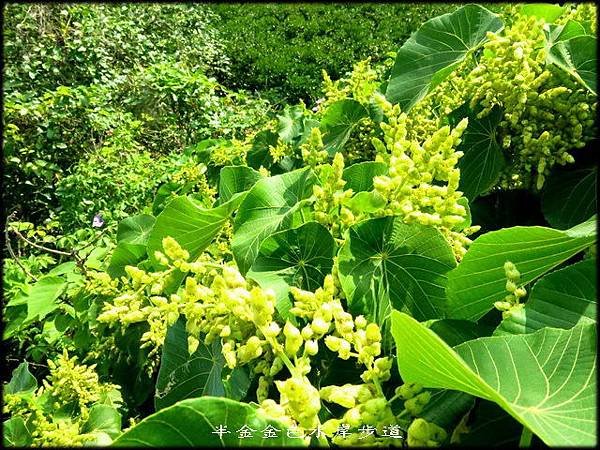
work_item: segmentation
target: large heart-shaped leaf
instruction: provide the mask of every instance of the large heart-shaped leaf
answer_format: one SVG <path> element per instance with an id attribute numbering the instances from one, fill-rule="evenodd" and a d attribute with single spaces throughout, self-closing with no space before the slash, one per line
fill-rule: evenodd
<path id="1" fill-rule="evenodd" d="M 487 40 L 486 33 L 499 31 L 503 25 L 497 15 L 478 5 L 466 5 L 451 13 L 445 14 L 431 19 L 424 23 L 403 45 L 398 52 L 386 90 L 386 97 L 392 103 L 398 103 L 403 111 L 407 111 L 416 103 L 425 96 L 432 87 L 432 80 L 437 73 L 435 82 L 439 83 L 451 72 L 451 68 L 466 57 L 468 53 L 477 48 Z"/>
<path id="2" fill-rule="evenodd" d="M 594 94 L 597 92 L 597 78 L 596 69 L 597 61 L 596 38 L 592 36 L 587 35 L 583 36 L 577 36 L 567 40 L 558 42 L 551 47 L 548 56 L 548 61 L 559 67 L 571 75 Z"/>
<path id="3" fill-rule="evenodd" d="M 334 103 L 328 107 L 324 113 L 320 124 L 320 128 L 323 133 L 323 143 L 326 150 L 331 155 L 342 150 L 344 145 L 350 136 L 352 131 L 359 121 L 369 115 L 365 107 L 357 101 L 352 99 L 344 99 Z"/>
<path id="4" fill-rule="evenodd" d="M 174 238 L 182 247 L 189 252 L 191 260 L 197 258 L 200 254 L 210 243 L 222 228 L 231 212 L 231 205 L 226 203 L 216 208 L 210 209 L 203 208 L 188 196 L 180 196 L 173 199 L 158 216 L 148 240 L 147 248 L 149 256 L 154 265 L 159 266 L 153 254 L 157 250 L 162 251 L 162 239 L 167 236 Z"/>
<path id="5" fill-rule="evenodd" d="M 481 338 L 463 343 L 452 349 L 433 332 L 406 314 L 392 311 L 392 333 L 396 342 L 400 374 L 405 381 L 419 383 L 423 386 L 458 390 L 495 402 L 550 446 L 596 445 L 596 335 L 595 324 L 579 325 L 569 330 L 546 328 L 533 334 L 490 337 Z"/>
<path id="6" fill-rule="evenodd" d="M 332 268 L 335 245 L 333 238 L 327 229 L 317 222 L 308 222 L 297 228 L 276 233 L 263 241 L 256 259 L 247 275 L 259 283 L 262 288 L 270 288 L 275 291 L 278 311 L 285 318 L 289 309 L 292 305 L 288 295 L 290 286 L 296 286 L 306 290 L 313 291 L 322 286 L 326 274 L 330 273 Z"/>
<path id="7" fill-rule="evenodd" d="M 597 177 L 597 167 L 589 167 L 576 170 L 555 169 L 547 180 L 542 195 L 541 204 L 545 219 L 554 227 L 561 229 L 569 228 L 588 219 L 597 211 L 596 191 Z"/>
<path id="8" fill-rule="evenodd" d="M 468 117 L 469 123 L 462 136 L 462 141 L 456 149 L 464 152 L 458 164 L 461 174 L 459 188 L 468 199 L 472 200 L 480 194 L 486 192 L 497 182 L 502 170 L 506 165 L 506 160 L 496 135 L 496 130 L 503 116 L 502 110 L 498 106 L 494 107 L 490 113 L 481 119 L 477 118 L 476 113 L 470 110 L 467 103 L 451 113 L 448 118 L 451 124 L 455 124 L 464 117 Z"/>
<path id="9" fill-rule="evenodd" d="M 132 447 L 238 447 L 246 446 L 261 447 L 304 446 L 301 439 L 288 436 L 284 426 L 251 406 L 228 399 L 211 397 L 184 400 L 147 417 L 114 441 L 113 446 Z M 276 437 L 263 437 L 263 431 L 270 426 L 277 430 Z M 246 425 L 251 431 L 252 437 L 241 437 L 239 432 Z"/>
<path id="10" fill-rule="evenodd" d="M 496 301 L 502 300 L 508 294 L 505 290 L 506 278 L 503 266 L 506 261 L 512 261 L 521 273 L 521 283 L 528 283 L 534 280 L 595 242 L 595 220 L 590 220 L 567 231 L 562 231 L 539 226 L 527 227 L 519 226 L 486 233 L 475 240 L 459 265 L 448 274 L 447 293 L 449 305 L 448 313 L 451 317 L 472 320 L 477 320 L 488 312 Z"/>
<path id="11" fill-rule="evenodd" d="M 546 327 L 569 329 L 581 323 L 596 323 L 596 259 L 588 259 L 551 273 L 545 276 L 534 285 L 529 298 L 523 309 L 512 311 L 508 318 L 504 319 L 494 334 L 517 334 L 530 333 Z"/>
<path id="12" fill-rule="evenodd" d="M 248 193 L 240 205 L 234 224 L 234 236 L 232 240 L 232 250 L 239 269 L 244 274 L 248 271 L 255 259 L 263 240 L 275 232 L 285 229 L 290 226 L 293 213 L 302 207 L 306 199 L 312 195 L 312 186 L 317 180 L 309 167 L 280 175 L 262 179 L 257 182 Z"/>
<path id="13" fill-rule="evenodd" d="M 350 228 L 347 239 L 339 253 L 339 272 L 340 280 L 352 313 L 368 315 L 372 319 L 381 322 L 389 313 L 390 306 L 379 294 L 383 292 L 394 308 L 407 310 L 421 320 L 440 318 L 444 317 L 446 274 L 456 263 L 451 249 L 445 239 L 436 228 L 404 224 L 400 218 L 388 217 L 367 220 L 357 224 Z"/>
<path id="14" fill-rule="evenodd" d="M 211 396 L 220 397 L 225 395 L 222 377 L 222 372 L 225 362 L 221 352 L 219 340 L 215 340 L 212 346 L 208 347 L 201 342 L 193 354 L 188 354 L 188 336 L 184 323 L 181 319 L 168 329 L 164 344 L 156 387 L 154 402 L 156 410 L 170 406 L 184 399 L 203 396 Z"/>

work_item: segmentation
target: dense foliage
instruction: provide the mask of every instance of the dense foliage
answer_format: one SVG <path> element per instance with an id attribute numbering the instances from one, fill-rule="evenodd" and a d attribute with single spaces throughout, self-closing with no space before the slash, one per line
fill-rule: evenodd
<path id="1" fill-rule="evenodd" d="M 92 73 L 79 85 L 69 85 L 66 70 L 47 82 L 10 68 L 5 111 L 6 194 L 19 213 L 8 216 L 4 270 L 3 338 L 12 375 L 4 385 L 4 444 L 14 446 L 118 445 L 125 446 L 435 446 L 450 445 L 592 446 L 596 444 L 596 156 L 596 8 L 594 4 L 484 6 L 469 4 L 433 18 L 435 8 L 357 4 L 365 24 L 378 14 L 404 24 L 375 49 L 367 43 L 380 33 L 346 19 L 350 14 L 326 6 L 254 5 L 248 9 L 257 19 L 242 27 L 233 5 L 212 7 L 221 19 L 198 7 L 153 5 L 142 12 L 134 6 L 52 5 L 47 11 L 34 5 L 10 5 L 20 16 L 21 29 L 13 23 L 10 59 L 20 55 L 15 35 L 29 36 L 23 45 L 35 47 L 32 24 L 73 32 L 82 26 L 118 33 L 146 24 L 132 43 L 154 41 L 139 60 L 124 47 L 136 65 L 97 67 L 92 61 L 118 50 L 109 46 L 88 60 Z M 345 74 L 346 55 L 328 65 L 314 55 L 294 66 L 307 74 L 297 78 L 289 61 L 260 60 L 235 83 L 273 96 L 308 100 L 271 110 L 268 101 L 223 87 L 227 73 L 236 74 L 241 57 L 223 57 L 246 27 L 258 30 L 274 18 L 273 28 L 294 34 L 304 26 L 300 41 L 312 39 L 316 55 L 332 19 L 336 25 L 331 43 L 348 30 L 365 31 L 348 50 L 355 62 Z M 266 57 L 265 38 L 257 31 L 247 58 Z M 323 69 L 320 95 L 314 89 L 314 65 Z M 183 36 L 198 23 L 203 23 L 190 44 Z M 201 64 L 192 47 L 208 46 Z M 207 24 L 218 22 L 224 41 Z"/>
<path id="2" fill-rule="evenodd" d="M 382 4 L 372 3 L 335 5 L 315 4 L 278 4 L 272 3 L 243 4 L 244 14 L 239 13 L 242 3 L 215 4 L 212 9 L 220 18 L 216 26 L 225 38 L 226 51 L 230 59 L 229 73 L 226 78 L 226 85 L 259 91 L 273 102 L 296 102 L 302 99 L 307 103 L 319 98 L 323 69 L 336 79 L 352 69 L 352 62 L 370 57 L 374 61 L 381 61 L 412 33 L 425 20 L 456 8 L 456 4 L 418 4 L 398 3 Z"/>

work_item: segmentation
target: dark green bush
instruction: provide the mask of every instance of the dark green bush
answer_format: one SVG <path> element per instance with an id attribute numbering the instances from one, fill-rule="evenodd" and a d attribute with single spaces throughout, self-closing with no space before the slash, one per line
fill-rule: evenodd
<path id="1" fill-rule="evenodd" d="M 222 18 L 217 26 L 226 42 L 227 54 L 231 61 L 230 75 L 225 79 L 225 84 L 231 87 L 258 90 L 271 100 L 295 102 L 301 99 L 309 102 L 318 98 L 321 92 L 322 68 L 334 78 L 338 78 L 351 69 L 354 63 L 370 56 L 374 63 L 380 62 L 388 52 L 397 50 L 406 38 L 421 25 L 423 21 L 456 8 L 456 4 L 412 4 L 408 3 L 386 4 L 367 3 L 361 4 L 303 4 L 299 3 L 279 4 L 274 3 L 256 4 L 215 4 L 212 9 Z"/>

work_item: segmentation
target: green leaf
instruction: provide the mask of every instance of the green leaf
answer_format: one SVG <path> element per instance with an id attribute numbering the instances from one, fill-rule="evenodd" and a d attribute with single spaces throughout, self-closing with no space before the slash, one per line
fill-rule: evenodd
<path id="1" fill-rule="evenodd" d="M 494 402 L 479 400 L 478 403 L 469 415 L 468 429 L 468 433 L 461 435 L 459 444 L 462 446 L 471 446 L 500 447 L 505 448 L 510 445 L 514 448 L 518 446 L 523 426 Z"/>
<path id="2" fill-rule="evenodd" d="M 448 273 L 447 294 L 449 304 L 448 313 L 453 318 L 476 320 L 486 314 L 493 306 L 494 302 L 502 300 L 507 294 L 505 290 L 506 279 L 503 266 L 506 261 L 513 262 L 521 274 L 521 283 L 525 284 L 534 280 L 595 242 L 595 221 L 591 220 L 569 230 L 563 231 L 538 226 L 528 227 L 519 226 L 486 233 L 475 240 L 459 265 L 455 269 Z"/>
<path id="3" fill-rule="evenodd" d="M 322 286 L 326 274 L 331 273 L 335 246 L 334 239 L 326 228 L 317 222 L 308 222 L 297 228 L 276 233 L 262 242 L 258 255 L 247 275 L 253 279 L 264 289 L 272 288 L 275 292 L 277 301 L 277 309 L 284 319 L 287 318 L 288 312 L 292 305 L 288 295 L 290 286 L 296 286 L 306 290 L 313 291 Z"/>
<path id="4" fill-rule="evenodd" d="M 563 6 L 552 4 L 538 3 L 533 4 L 528 4 L 521 6 L 520 11 L 521 14 L 527 16 L 533 16 L 540 19 L 544 19 L 546 23 L 552 23 L 562 15 L 565 9 Z"/>
<path id="5" fill-rule="evenodd" d="M 225 387 L 226 397 L 238 401 L 246 397 L 252 380 L 251 379 L 248 366 L 236 366 L 230 373 L 228 376 L 223 379 L 224 389 Z"/>
<path id="6" fill-rule="evenodd" d="M 571 75 L 591 92 L 597 94 L 597 80 L 596 67 L 597 63 L 596 42 L 596 38 L 592 36 L 586 35 L 584 36 L 579 36 L 563 41 L 558 42 L 551 47 L 548 56 L 548 62 L 552 63 L 559 67 Z"/>
<path id="7" fill-rule="evenodd" d="M 366 213 L 372 213 L 383 208 L 387 203 L 386 199 L 382 195 L 375 191 L 360 191 L 349 199 L 344 200 L 344 205 L 353 210 L 353 212 Z"/>
<path id="8" fill-rule="evenodd" d="M 155 196 L 152 206 L 152 214 L 156 216 L 161 213 L 168 202 L 177 194 L 181 191 L 183 187 L 181 184 L 174 182 L 166 182 L 161 185 L 158 189 Z"/>
<path id="9" fill-rule="evenodd" d="M 323 143 L 330 156 L 342 150 L 344 145 L 350 136 L 352 131 L 361 119 L 368 117 L 368 112 L 364 106 L 356 100 L 350 99 L 344 99 L 331 104 L 324 112 L 321 121 L 320 128 L 323 134 Z"/>
<path id="10" fill-rule="evenodd" d="M 382 162 L 366 161 L 364 162 L 356 163 L 344 169 L 342 174 L 342 178 L 346 183 L 343 189 L 351 189 L 356 193 L 364 191 L 369 191 L 373 189 L 373 177 L 387 174 L 388 170 L 388 165 Z"/>
<path id="11" fill-rule="evenodd" d="M 285 427 L 279 422 L 266 416 L 258 410 L 247 404 L 240 403 L 229 399 L 209 397 L 184 400 L 149 416 L 115 440 L 113 446 L 148 447 L 238 447 L 244 446 L 263 447 L 304 446 L 301 439 L 287 437 Z M 238 432 L 245 424 L 255 431 L 252 438 L 239 438 Z M 263 438 L 263 430 L 269 425 L 279 430 L 276 438 Z M 220 437 L 215 432 L 219 426 L 227 427 L 227 432 Z"/>
<path id="12" fill-rule="evenodd" d="M 459 391 L 442 389 L 435 389 L 432 393 L 430 401 L 425 406 L 422 412 L 419 416 L 429 422 L 432 422 L 445 429 L 452 429 L 457 426 L 462 418 L 473 406 L 476 399 L 472 396 Z"/>
<path id="13" fill-rule="evenodd" d="M 142 214 L 124 219 L 119 224 L 117 231 L 117 239 L 118 243 L 112 254 L 107 272 L 112 278 L 117 278 L 125 275 L 125 266 L 130 265 L 135 265 L 141 261 L 146 255 L 146 246 L 156 220 L 153 216 Z"/>
<path id="14" fill-rule="evenodd" d="M 28 371 L 28 362 L 26 361 L 19 364 L 17 368 L 13 370 L 11 380 L 4 387 L 4 394 L 14 394 L 24 392 L 33 392 L 37 387 L 37 381 L 33 375 Z"/>
<path id="15" fill-rule="evenodd" d="M 146 255 L 146 245 L 131 244 L 121 241 L 113 251 L 107 271 L 108 274 L 113 278 L 118 278 L 125 275 L 125 266 L 130 265 L 134 266 L 144 259 Z"/>
<path id="16" fill-rule="evenodd" d="M 445 14 L 431 19 L 424 23 L 402 46 L 398 51 L 397 55 L 386 90 L 386 97 L 392 103 L 398 103 L 403 111 L 407 111 L 427 94 L 430 89 L 432 80 L 437 73 L 441 71 L 446 77 L 449 72 L 447 68 L 463 60 L 467 54 L 477 48 L 487 40 L 486 32 L 496 32 L 502 28 L 503 24 L 497 15 L 480 6 L 471 4 L 463 6 L 452 13 Z M 439 83 L 445 77 L 438 75 L 435 82 Z"/>
<path id="17" fill-rule="evenodd" d="M 444 237 L 436 228 L 417 225 L 405 225 L 400 218 L 388 217 L 366 220 L 351 227 L 346 240 L 339 253 L 339 277 L 351 311 L 356 314 L 364 314 L 381 324 L 389 312 L 390 306 L 409 311 L 421 320 L 444 318 L 446 273 L 456 264 L 452 251 Z M 381 300 L 380 291 L 390 298 L 391 305 Z"/>
<path id="18" fill-rule="evenodd" d="M 188 351 L 188 334 L 186 330 L 184 321 L 180 319 L 168 329 L 163 349 L 154 400 L 155 409 L 159 410 L 172 405 L 184 399 L 203 396 L 213 396 L 217 397 L 224 396 L 225 392 L 222 380 L 222 372 L 225 362 L 221 350 L 221 345 L 218 339 L 209 347 L 200 342 L 197 350 L 191 356 Z"/>
<path id="19" fill-rule="evenodd" d="M 219 191 L 219 196 L 218 203 L 221 204 L 226 202 L 232 198 L 235 194 L 249 190 L 261 177 L 260 173 L 250 167 L 244 166 L 227 166 L 222 168 L 220 172 L 218 193 Z"/>
<path id="20" fill-rule="evenodd" d="M 446 342 L 449 346 L 454 346 L 470 340 L 476 339 L 480 337 L 491 336 L 494 331 L 493 327 L 465 320 L 451 319 L 442 319 L 438 320 L 435 320 L 426 325 Z"/>
<path id="21" fill-rule="evenodd" d="M 296 105 L 294 106 L 286 105 L 281 115 L 277 115 L 278 123 L 277 131 L 281 140 L 287 143 L 292 144 L 296 143 L 303 132 L 303 118 L 306 110 L 304 105 Z"/>
<path id="22" fill-rule="evenodd" d="M 546 40 L 545 46 L 548 51 L 554 44 L 560 41 L 565 41 L 574 37 L 585 35 L 587 34 L 585 27 L 579 22 L 572 20 L 568 20 L 564 25 L 550 25 L 546 28 L 544 26 L 544 32 Z"/>
<path id="23" fill-rule="evenodd" d="M 207 209 L 200 206 L 193 200 L 186 196 L 179 196 L 172 200 L 158 216 L 155 225 L 150 234 L 147 245 L 147 251 L 154 266 L 159 265 L 154 256 L 156 250 L 162 251 L 162 239 L 167 236 L 174 238 L 190 255 L 190 260 L 194 260 L 204 251 L 221 229 L 231 212 L 231 205 L 227 203 L 212 209 Z"/>
<path id="24" fill-rule="evenodd" d="M 142 214 L 123 219 L 119 224 L 117 231 L 117 242 L 122 242 L 130 244 L 141 245 L 145 246 L 147 243 L 151 232 L 157 219 L 150 215 Z"/>
<path id="25" fill-rule="evenodd" d="M 457 162 L 461 173 L 459 188 L 469 200 L 473 200 L 479 195 L 488 191 L 498 180 L 502 171 L 506 166 L 506 160 L 497 138 L 496 130 L 503 117 L 502 109 L 496 105 L 488 115 L 480 119 L 476 117 L 476 112 L 470 110 L 468 104 L 464 104 L 451 113 L 448 118 L 452 126 L 464 117 L 468 117 L 468 125 L 462 136 L 462 141 L 456 149 L 465 153 Z"/>
<path id="26" fill-rule="evenodd" d="M 511 311 L 510 316 L 502 321 L 495 334 L 521 334 L 534 332 L 545 327 L 568 329 L 582 323 L 596 323 L 596 259 L 588 259 L 551 273 L 540 279 L 534 286 L 527 302 L 522 309 Z"/>
<path id="27" fill-rule="evenodd" d="M 264 239 L 276 232 L 290 227 L 293 214 L 305 204 L 305 200 L 312 195 L 312 186 L 317 179 L 309 167 L 284 174 L 261 179 L 255 184 L 245 197 L 240 206 L 234 222 L 234 235 L 232 241 L 232 250 L 240 271 L 243 275 L 249 270 L 257 255 Z"/>
<path id="28" fill-rule="evenodd" d="M 56 301 L 63 291 L 67 284 L 63 278 L 55 276 L 47 276 L 39 279 L 36 283 L 32 285 L 28 293 L 25 297 L 27 304 L 27 315 L 26 322 L 36 320 L 41 320 L 48 314 L 55 310 L 59 306 Z"/>
<path id="29" fill-rule="evenodd" d="M 569 330 L 546 328 L 533 334 L 487 337 L 466 342 L 452 349 L 437 335 L 406 314 L 392 311 L 392 333 L 396 342 L 400 375 L 405 382 L 417 382 L 426 387 L 442 388 L 458 390 L 496 403 L 550 446 L 592 446 L 596 444 L 596 379 L 595 375 L 596 335 L 595 325 L 580 325 Z"/>
<path id="30" fill-rule="evenodd" d="M 89 418 L 83 425 L 81 433 L 87 433 L 100 432 L 105 433 L 113 439 L 121 433 L 121 415 L 114 407 L 103 404 L 95 404 L 89 411 Z"/>
<path id="31" fill-rule="evenodd" d="M 246 159 L 249 166 L 255 169 L 259 169 L 262 166 L 266 168 L 270 167 L 273 163 L 273 159 L 269 151 L 269 146 L 277 146 L 278 135 L 270 130 L 264 130 L 258 133 L 257 133 L 253 140 L 251 149 L 248 151 Z"/>
<path id="32" fill-rule="evenodd" d="M 596 191 L 597 177 L 597 167 L 590 167 L 577 170 L 565 170 L 561 168 L 553 171 L 547 180 L 542 195 L 541 203 L 544 216 L 549 223 L 554 227 L 561 229 L 569 228 L 588 219 L 597 211 Z"/>
<path id="33" fill-rule="evenodd" d="M 32 437 L 22 417 L 17 416 L 3 422 L 3 444 L 7 447 L 29 447 L 32 443 Z"/>

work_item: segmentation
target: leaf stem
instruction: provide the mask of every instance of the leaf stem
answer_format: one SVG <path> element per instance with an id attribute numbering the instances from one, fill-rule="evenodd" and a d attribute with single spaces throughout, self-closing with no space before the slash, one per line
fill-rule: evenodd
<path id="1" fill-rule="evenodd" d="M 532 433 L 526 426 L 523 426 L 523 428 L 520 439 L 519 444 L 519 448 L 526 447 L 531 447 Z"/>

